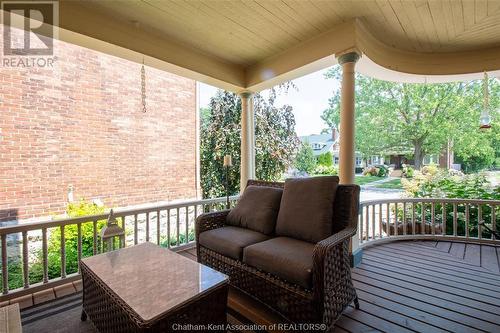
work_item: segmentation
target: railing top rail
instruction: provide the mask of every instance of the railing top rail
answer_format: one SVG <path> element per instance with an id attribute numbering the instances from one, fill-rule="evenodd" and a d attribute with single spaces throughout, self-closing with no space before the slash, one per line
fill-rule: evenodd
<path id="1" fill-rule="evenodd" d="M 82 217 L 66 218 L 24 223 L 8 226 L 0 227 L 0 236 L 26 231 L 39 230 L 45 228 L 49 228 L 75 224 L 107 219 L 109 215 L 109 212 L 103 214 L 83 216 Z M 175 209 L 189 206 L 213 204 L 218 203 L 222 203 L 226 201 L 226 197 L 219 197 L 219 198 L 195 200 L 190 200 L 172 203 L 129 209 L 117 209 L 113 211 L 115 217 L 120 217 L 166 210 L 169 209 Z M 230 201 L 235 200 L 239 197 L 237 196 L 230 196 Z"/>
<path id="2" fill-rule="evenodd" d="M 481 204 L 497 206 L 500 205 L 500 200 L 494 200 L 472 199 L 450 198 L 396 198 L 392 199 L 379 199 L 362 201 L 360 204 L 364 206 L 383 204 L 398 203 L 446 203 L 469 204 Z"/>
<path id="3" fill-rule="evenodd" d="M 6 235 L 26 231 L 39 230 L 45 228 L 49 228 L 61 226 L 88 222 L 107 219 L 109 212 L 104 214 L 84 216 L 83 217 L 67 218 L 24 223 L 15 225 L 0 227 L 0 235 Z M 385 199 L 367 200 L 360 203 L 361 206 L 396 203 L 447 203 L 470 204 L 483 204 L 496 206 L 500 206 L 500 200 L 465 199 L 455 198 L 396 198 L 392 199 Z M 226 197 L 218 197 L 220 198 L 181 201 L 181 202 L 163 204 L 131 209 L 118 209 L 113 211 L 116 217 L 120 217 L 153 212 L 171 209 L 175 209 L 188 206 L 212 204 L 225 202 Z M 231 196 L 229 200 L 235 200 L 239 196 Z"/>

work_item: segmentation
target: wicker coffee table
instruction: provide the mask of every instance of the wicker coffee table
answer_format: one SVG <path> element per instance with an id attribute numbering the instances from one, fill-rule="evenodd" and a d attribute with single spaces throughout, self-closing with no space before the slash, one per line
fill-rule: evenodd
<path id="1" fill-rule="evenodd" d="M 151 243 L 144 243 L 138 245 L 83 259 L 81 263 L 83 286 L 83 303 L 82 320 L 90 319 L 99 332 L 160 332 L 189 331 L 190 325 L 206 326 L 223 332 L 226 321 L 226 312 L 229 277 L 206 266 L 197 263 L 180 255 Z"/>

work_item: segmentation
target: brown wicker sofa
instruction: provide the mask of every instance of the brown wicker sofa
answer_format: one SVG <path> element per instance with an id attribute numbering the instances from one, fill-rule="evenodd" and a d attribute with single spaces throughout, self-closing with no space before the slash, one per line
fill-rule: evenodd
<path id="1" fill-rule="evenodd" d="M 250 180 L 234 212 L 243 201 L 249 202 L 265 200 L 266 195 L 256 194 L 250 199 L 250 189 L 257 191 L 257 187 L 264 187 L 282 191 L 284 199 L 280 200 L 271 192 L 274 202 L 278 201 L 279 214 L 285 214 L 285 221 L 280 215 L 276 226 L 272 229 L 255 231 L 255 225 L 234 226 L 229 223 L 230 210 L 202 214 L 196 221 L 196 240 L 198 261 L 230 276 L 230 284 L 255 298 L 295 323 L 321 323 L 329 331 L 348 305 L 354 301 L 355 307 L 359 308 L 358 299 L 351 280 L 349 250 L 349 240 L 356 232 L 358 216 L 359 194 L 360 188 L 356 185 L 328 185 L 329 192 L 333 192 L 331 222 L 327 229 L 328 235 L 318 241 L 306 241 L 287 236 L 287 232 L 283 231 L 288 219 L 293 220 L 294 216 L 286 215 L 282 210 L 286 208 L 291 211 L 295 209 L 308 210 L 297 206 L 284 205 L 285 197 L 289 198 L 293 194 L 286 194 L 287 186 L 282 183 Z M 295 192 L 300 200 L 314 205 L 316 201 L 321 201 L 322 197 L 311 199 L 309 195 Z M 315 230 L 302 229 L 300 237 Z M 242 211 L 247 214 L 254 214 L 248 208 Z M 329 177 L 331 181 L 339 182 L 337 177 Z M 259 207 L 249 207 L 255 211 L 259 211 Z"/>

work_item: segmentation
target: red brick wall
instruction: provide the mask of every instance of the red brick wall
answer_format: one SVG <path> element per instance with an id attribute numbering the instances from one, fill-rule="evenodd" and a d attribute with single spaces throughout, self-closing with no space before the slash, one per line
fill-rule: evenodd
<path id="1" fill-rule="evenodd" d="M 195 81 L 155 69 L 146 68 L 148 113 L 143 113 L 141 109 L 140 68 L 138 64 L 66 43 L 56 42 L 56 61 L 52 69 L 19 68 L 15 69 L 0 67 L 0 220 L 9 220 L 8 213 L 17 214 L 20 219 L 44 216 L 64 211 L 67 200 L 68 185 L 73 185 L 75 198 L 100 199 L 108 206 L 124 206 L 166 200 L 196 197 L 196 100 Z"/>

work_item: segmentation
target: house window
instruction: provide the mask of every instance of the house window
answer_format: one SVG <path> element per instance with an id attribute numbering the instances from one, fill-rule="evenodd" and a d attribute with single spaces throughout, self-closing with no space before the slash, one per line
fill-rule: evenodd
<path id="1" fill-rule="evenodd" d="M 362 158 L 360 157 L 356 157 L 356 166 L 358 166 L 362 165 Z"/>
<path id="2" fill-rule="evenodd" d="M 323 145 L 319 143 L 314 143 L 311 145 L 313 150 L 318 150 L 322 149 L 322 147 Z"/>
<path id="3" fill-rule="evenodd" d="M 335 165 L 339 164 L 339 157 L 335 156 L 334 159 L 334 163 Z"/>

